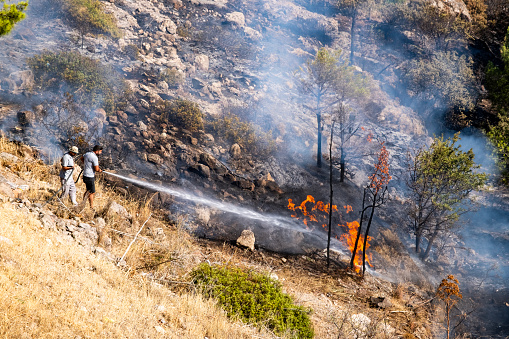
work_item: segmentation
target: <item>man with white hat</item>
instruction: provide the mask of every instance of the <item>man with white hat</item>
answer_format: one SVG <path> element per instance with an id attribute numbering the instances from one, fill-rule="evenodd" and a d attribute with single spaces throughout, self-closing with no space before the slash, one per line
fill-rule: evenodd
<path id="1" fill-rule="evenodd" d="M 61 166 L 60 175 L 62 186 L 62 193 L 60 197 L 63 200 L 68 194 L 74 207 L 77 205 L 76 196 L 76 187 L 72 176 L 74 169 L 74 158 L 79 152 L 77 146 L 72 146 L 67 153 L 64 154 L 61 160 Z"/>

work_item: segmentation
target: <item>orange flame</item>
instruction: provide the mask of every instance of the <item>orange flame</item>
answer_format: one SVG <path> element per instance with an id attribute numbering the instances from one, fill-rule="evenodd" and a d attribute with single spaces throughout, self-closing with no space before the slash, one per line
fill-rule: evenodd
<path id="1" fill-rule="evenodd" d="M 347 246 L 352 254 L 358 232 L 359 224 L 356 220 L 352 222 L 347 222 L 346 226 L 348 229 L 348 233 L 341 235 L 340 240 L 347 245 Z M 360 272 L 360 268 L 362 265 L 362 255 L 364 244 L 364 236 L 360 234 L 356 255 L 354 261 L 354 266 L 356 273 Z M 371 265 L 370 260 L 372 257 L 369 252 L 366 257 L 366 261 L 370 267 Z M 369 235 L 367 239 L 366 250 L 370 247 L 369 241 L 371 241 L 371 237 Z"/>
<path id="2" fill-rule="evenodd" d="M 329 204 L 326 204 L 321 201 L 316 201 L 314 197 L 309 194 L 306 199 L 298 206 L 290 199 L 288 199 L 288 209 L 295 212 L 292 217 L 303 221 L 308 229 L 311 221 L 319 224 L 326 229 L 328 220 L 329 208 Z M 346 226 L 338 224 L 337 226 L 346 227 L 349 231 L 341 236 L 340 241 L 344 242 L 352 253 L 357 236 L 359 224 L 356 220 L 352 222 L 346 222 Z M 361 235 L 358 243 L 356 256 L 354 262 L 356 272 L 359 272 L 362 264 L 362 254 L 364 243 L 364 237 Z M 345 205 L 344 208 L 347 214 L 353 211 L 352 205 Z M 336 205 L 332 205 L 332 212 L 340 213 Z M 372 266 L 370 262 L 371 256 L 369 253 L 366 258 L 366 262 L 371 266 Z M 369 248 L 369 242 L 372 238 L 368 236 L 368 242 L 365 249 Z"/>
<path id="3" fill-rule="evenodd" d="M 291 215 L 292 217 L 303 221 L 303 222 L 309 229 L 309 222 L 314 222 L 320 224 L 323 228 L 327 227 L 327 216 L 329 213 L 330 204 L 325 204 L 321 201 L 315 201 L 314 196 L 308 195 L 306 199 L 298 206 L 294 203 L 293 203 L 292 199 L 288 199 L 288 209 L 296 212 L 300 211 L 300 213 L 296 213 Z M 338 211 L 337 206 L 332 204 L 332 211 Z M 313 204 L 308 207 L 307 204 L 309 203 Z M 302 216 L 297 215 L 302 213 Z"/>

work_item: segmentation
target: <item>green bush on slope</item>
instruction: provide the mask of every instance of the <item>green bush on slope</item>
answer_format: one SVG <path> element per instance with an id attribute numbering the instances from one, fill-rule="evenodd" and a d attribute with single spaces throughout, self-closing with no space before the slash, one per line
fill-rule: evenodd
<path id="1" fill-rule="evenodd" d="M 115 17 L 111 14 L 104 12 L 102 3 L 98 0 L 55 0 L 56 2 L 67 15 L 70 24 L 80 30 L 82 34 L 87 33 L 105 34 L 115 38 L 119 38 L 122 36 L 121 32 L 116 23 Z"/>
<path id="2" fill-rule="evenodd" d="M 282 292 L 280 284 L 266 276 L 252 272 L 246 273 L 237 268 L 219 267 L 213 267 L 204 263 L 192 272 L 195 285 L 199 286 L 205 296 L 215 298 L 230 317 L 239 317 L 242 321 L 266 326 L 278 334 L 290 333 L 293 338 L 312 338 L 314 333 L 307 310 L 300 306 L 294 306 L 291 297 Z"/>
<path id="3" fill-rule="evenodd" d="M 127 89 L 125 81 L 111 67 L 103 65 L 98 61 L 82 55 L 77 52 L 59 52 L 57 53 L 46 51 L 38 55 L 28 58 L 27 62 L 34 75 L 36 81 L 42 89 L 59 90 L 63 84 L 69 85 L 69 90 L 78 104 L 93 108 L 103 107 L 107 113 L 113 112 L 124 98 Z"/>

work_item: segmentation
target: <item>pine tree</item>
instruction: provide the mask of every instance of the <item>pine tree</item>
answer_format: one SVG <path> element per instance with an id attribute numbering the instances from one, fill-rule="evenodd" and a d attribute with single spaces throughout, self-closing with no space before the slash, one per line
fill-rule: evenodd
<path id="1" fill-rule="evenodd" d="M 3 7 L 0 11 L 0 36 L 8 34 L 14 27 L 16 23 L 17 23 L 25 18 L 25 10 L 29 3 L 23 1 L 16 4 L 6 4 L 4 0 L 0 0 L 1 3 L 3 3 Z"/>

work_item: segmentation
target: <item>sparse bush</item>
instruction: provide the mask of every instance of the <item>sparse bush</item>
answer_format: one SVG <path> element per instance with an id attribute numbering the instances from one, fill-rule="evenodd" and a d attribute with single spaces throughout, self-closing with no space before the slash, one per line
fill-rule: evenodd
<path id="1" fill-rule="evenodd" d="M 156 107 L 156 109 L 161 116 L 161 120 L 166 120 L 180 127 L 193 132 L 203 129 L 203 114 L 196 103 L 182 99 L 177 99 L 170 101 L 161 101 Z"/>
<path id="2" fill-rule="evenodd" d="M 158 78 L 159 81 L 164 81 L 171 87 L 175 88 L 182 84 L 184 80 L 183 74 L 177 70 L 175 69 L 164 69 L 159 73 Z"/>
<path id="3" fill-rule="evenodd" d="M 406 79 L 408 87 L 414 94 L 421 97 L 426 100 L 434 100 L 439 104 L 445 105 L 450 109 L 454 108 L 462 111 L 472 109 L 475 101 L 475 77 L 473 71 L 473 61 L 463 56 L 459 56 L 454 52 L 437 52 L 430 58 L 424 58 L 412 60 L 408 65 L 406 69 Z"/>
<path id="4" fill-rule="evenodd" d="M 115 17 L 111 14 L 104 12 L 102 3 L 98 0 L 56 0 L 57 3 L 68 16 L 68 21 L 78 29 L 80 30 L 82 34 L 89 32 L 92 33 L 106 34 L 114 38 L 121 38 L 121 32 L 116 23 Z"/>
<path id="5" fill-rule="evenodd" d="M 200 287 L 205 296 L 215 298 L 227 313 L 229 317 L 238 317 L 246 322 L 265 326 L 271 329 L 277 334 L 290 333 L 293 338 L 312 338 L 314 333 L 308 313 L 309 311 L 300 306 L 294 306 L 291 297 L 281 292 L 281 285 L 267 276 L 253 272 L 247 273 L 235 268 L 220 267 L 216 268 L 204 263 L 192 272 L 194 283 Z"/>
<path id="6" fill-rule="evenodd" d="M 208 129 L 219 137 L 231 143 L 237 143 L 243 147 L 249 152 L 255 154 L 269 154 L 276 150 L 276 145 L 273 139 L 270 131 L 265 133 L 256 129 L 253 123 L 241 121 L 235 114 L 227 114 L 226 116 L 216 119 L 208 124 Z"/>
<path id="7" fill-rule="evenodd" d="M 186 38 L 191 37 L 191 33 L 189 29 L 183 26 L 179 26 L 178 28 L 177 26 L 177 34 L 181 37 Z"/>
<path id="8" fill-rule="evenodd" d="M 124 54 L 132 60 L 138 60 L 140 52 L 139 48 L 135 45 L 134 44 L 131 44 L 124 46 L 123 50 Z"/>
<path id="9" fill-rule="evenodd" d="M 28 58 L 27 62 L 34 75 L 36 81 L 42 89 L 59 90 L 69 90 L 73 95 L 74 99 L 79 105 L 83 105 L 90 108 L 96 108 L 100 107 L 104 108 L 106 112 L 111 113 L 120 105 L 125 98 L 127 91 L 126 83 L 114 69 L 108 66 L 103 65 L 98 61 L 82 55 L 77 52 L 59 52 L 57 53 L 46 51 L 38 55 Z M 67 88 L 61 85 L 67 84 Z"/>

